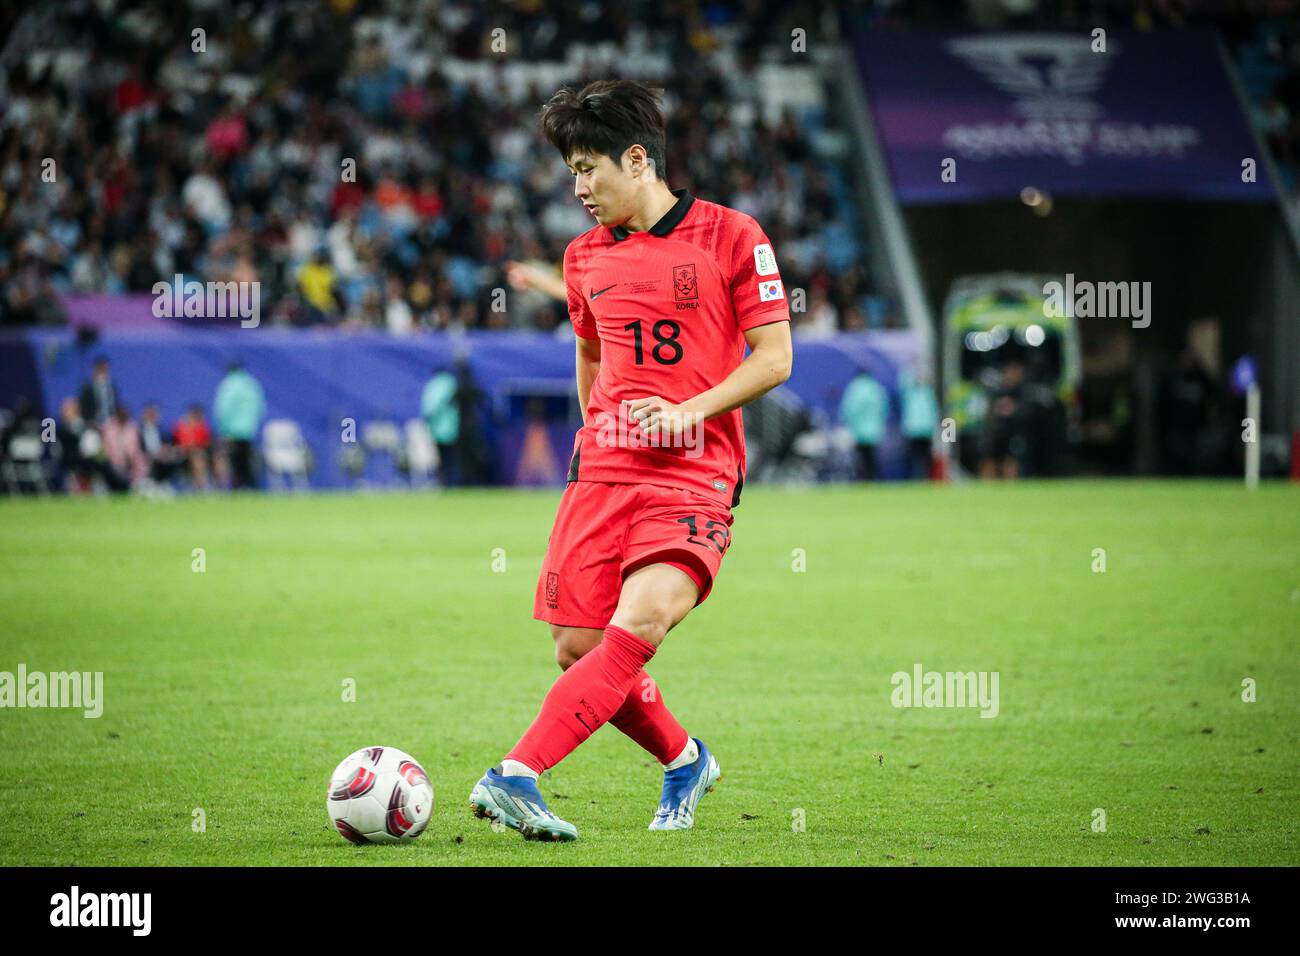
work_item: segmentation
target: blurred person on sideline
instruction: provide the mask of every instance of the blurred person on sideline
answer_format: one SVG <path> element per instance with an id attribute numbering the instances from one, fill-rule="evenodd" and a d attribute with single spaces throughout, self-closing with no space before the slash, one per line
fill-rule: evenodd
<path id="1" fill-rule="evenodd" d="M 237 361 L 229 366 L 225 377 L 219 385 L 214 402 L 214 415 L 218 434 L 223 442 L 223 450 L 231 468 L 231 488 L 236 489 L 254 488 L 254 445 L 266 408 L 264 393 L 260 383 Z"/>
<path id="2" fill-rule="evenodd" d="M 201 406 L 195 404 L 190 406 L 173 430 L 173 443 L 187 465 L 193 488 L 197 490 L 206 490 L 210 483 L 211 465 L 210 461 L 211 431 L 206 420 Z"/>
<path id="3" fill-rule="evenodd" d="M 420 415 L 429 428 L 432 439 L 438 447 L 440 463 L 439 468 L 440 477 L 444 486 L 450 486 L 458 481 L 459 475 L 457 452 L 460 434 L 460 414 L 457 400 L 458 384 L 456 376 L 446 369 L 437 369 L 423 389 L 420 406 Z"/>
<path id="4" fill-rule="evenodd" d="M 149 463 L 149 476 L 152 481 L 159 483 L 168 482 L 184 462 L 184 458 L 165 432 L 157 403 L 150 402 L 142 410 L 139 428 L 141 445 Z"/>
<path id="5" fill-rule="evenodd" d="M 111 418 L 100 427 L 105 458 L 118 479 L 114 489 L 119 491 L 137 487 L 149 473 L 149 464 L 141 444 L 140 433 L 136 424 L 131 418 L 125 406 L 118 404 Z"/>
<path id="6" fill-rule="evenodd" d="M 81 414 L 79 400 L 74 396 L 67 396 L 60 405 L 60 415 L 56 433 L 56 438 L 59 450 L 58 463 L 58 485 L 73 494 L 86 493 L 91 490 L 91 476 L 99 471 L 99 466 L 89 452 L 98 444 L 98 437 L 88 426 Z M 87 440 L 88 433 L 93 437 Z"/>
<path id="7" fill-rule="evenodd" d="M 1209 431 L 1214 418 L 1214 407 L 1218 392 L 1218 385 L 1204 367 L 1195 350 L 1188 346 L 1180 354 L 1176 366 L 1165 380 L 1159 396 L 1158 407 L 1162 452 L 1162 471 L 1176 475 L 1191 475 L 1211 470 L 1210 456 L 1205 450 L 1213 442 Z"/>
<path id="8" fill-rule="evenodd" d="M 900 376 L 901 414 L 901 429 L 907 443 L 911 480 L 927 480 L 930 475 L 933 437 L 939 421 L 939 409 L 934 390 L 929 383 L 927 371 L 904 370 Z"/>
<path id="9" fill-rule="evenodd" d="M 989 396 L 988 413 L 981 432 L 981 450 L 980 477 L 986 479 L 1001 478 L 1011 480 L 1019 477 L 1021 461 L 1025 459 L 1029 450 L 1027 432 L 1032 411 L 1028 402 L 1028 389 L 1024 364 L 1016 359 L 1010 359 L 1003 365 L 1000 384 Z"/>
<path id="10" fill-rule="evenodd" d="M 116 386 L 111 377 L 108 359 L 101 356 L 95 360 L 91 377 L 84 385 L 81 393 L 80 404 L 81 414 L 90 422 L 96 425 L 101 425 L 108 421 L 115 411 L 119 401 L 119 394 Z"/>
<path id="11" fill-rule="evenodd" d="M 876 448 L 884 437 L 889 409 L 889 397 L 883 386 L 867 372 L 863 371 L 852 380 L 845 390 L 839 409 L 839 419 L 852 433 L 857 449 L 859 478 L 863 481 L 874 481 L 878 473 Z"/>

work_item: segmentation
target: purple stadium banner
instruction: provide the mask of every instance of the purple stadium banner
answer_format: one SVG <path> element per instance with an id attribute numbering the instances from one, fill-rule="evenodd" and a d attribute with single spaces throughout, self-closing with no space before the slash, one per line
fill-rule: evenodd
<path id="1" fill-rule="evenodd" d="M 1212 33 L 1195 30 L 1153 33 L 1111 30 L 1105 35 L 1105 52 L 1096 52 L 1090 33 L 997 32 L 989 33 L 859 32 L 855 38 L 855 55 L 898 197 L 904 203 L 940 203 L 1016 197 L 1028 186 L 1058 196 L 1143 196 L 1225 201 L 1272 201 L 1275 195 Z M 944 161 L 950 159 L 955 181 L 944 181 Z M 1243 161 L 1254 158 L 1253 176 L 1244 173 Z"/>
<path id="2" fill-rule="evenodd" d="M 153 312 L 154 296 L 141 294 L 123 295 L 70 295 L 62 298 L 62 303 L 67 313 L 69 325 L 75 328 L 90 327 L 111 333 L 128 332 L 156 333 L 169 331 L 184 332 L 186 327 L 180 322 L 169 318 L 156 317 Z M 238 326 L 238 320 L 233 320 L 231 324 Z"/>

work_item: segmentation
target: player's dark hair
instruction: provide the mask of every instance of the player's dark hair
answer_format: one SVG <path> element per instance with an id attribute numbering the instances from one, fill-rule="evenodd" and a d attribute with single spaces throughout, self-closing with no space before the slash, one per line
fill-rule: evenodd
<path id="1" fill-rule="evenodd" d="M 639 144 L 644 148 L 658 178 L 666 179 L 665 129 L 661 103 L 662 90 L 631 80 L 602 80 L 590 83 L 580 90 L 575 87 L 565 87 L 554 94 L 541 111 L 541 125 L 544 136 L 560 153 L 566 162 L 576 153 L 583 152 L 608 156 L 619 165 L 623 153 L 633 145 Z"/>

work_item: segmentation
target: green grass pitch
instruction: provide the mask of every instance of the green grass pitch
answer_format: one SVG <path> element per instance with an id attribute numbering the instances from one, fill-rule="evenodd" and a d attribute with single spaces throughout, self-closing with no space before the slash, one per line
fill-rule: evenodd
<path id="1" fill-rule="evenodd" d="M 99 720 L 68 710 L 0 709 L 0 863 L 11 865 L 743 865 L 1299 865 L 1300 649 L 1300 490 L 1293 486 L 1111 481 L 1003 485 L 747 489 L 714 595 L 670 635 L 649 669 L 682 722 L 717 752 L 724 774 L 690 832 L 648 833 L 662 771 L 612 727 L 604 728 L 541 782 L 552 808 L 580 828 L 576 844 L 533 844 L 469 816 L 470 785 L 518 739 L 557 673 L 547 626 L 531 619 L 533 589 L 559 492 L 210 497 L 169 502 L 48 500 L 0 501 L 0 671 L 104 671 L 105 708 Z M 349 751 L 374 743 L 408 749 L 428 768 L 439 803 L 426 834 L 408 846 L 350 847 L 327 825 L 326 776 Z M 999 672 L 999 716 L 986 720 L 974 709 L 892 707 L 891 674 L 925 670 Z M 206 572 L 192 571 L 193 549 L 204 548 Z M 1255 680 L 1257 700 L 1243 702 L 1243 679 Z M 356 702 L 342 701 L 347 678 L 356 681 Z M 192 829 L 194 809 L 205 811 L 206 832 Z M 1105 573 L 1095 571 L 1094 549 L 1105 549 Z"/>

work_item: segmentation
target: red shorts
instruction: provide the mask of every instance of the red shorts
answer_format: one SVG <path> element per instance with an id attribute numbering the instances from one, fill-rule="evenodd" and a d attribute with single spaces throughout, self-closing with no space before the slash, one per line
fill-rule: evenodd
<path id="1" fill-rule="evenodd" d="M 536 590 L 533 618 L 559 625 L 605 629 L 615 611 L 625 575 L 652 562 L 674 564 L 690 576 L 700 589 L 697 606 L 707 598 L 730 541 L 731 511 L 725 506 L 693 491 L 643 484 L 573 481 L 568 484 L 561 499 Z"/>

